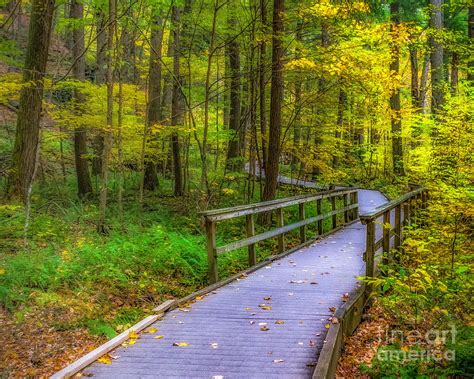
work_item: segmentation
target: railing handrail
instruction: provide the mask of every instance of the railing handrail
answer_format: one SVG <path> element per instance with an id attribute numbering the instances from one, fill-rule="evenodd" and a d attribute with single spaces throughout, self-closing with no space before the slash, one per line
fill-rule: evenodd
<path id="1" fill-rule="evenodd" d="M 381 216 L 386 212 L 393 209 L 399 205 L 403 203 L 409 199 L 419 195 L 426 189 L 424 188 L 419 188 L 419 189 L 409 192 L 385 204 L 378 207 L 371 211 L 367 212 L 359 212 L 359 217 L 363 225 L 368 223 L 367 222 L 377 218 Z"/>
<path id="2" fill-rule="evenodd" d="M 355 188 L 350 188 L 329 190 L 327 191 L 319 192 L 315 194 L 308 194 L 291 197 L 256 203 L 212 210 L 202 211 L 198 214 L 211 221 L 219 221 L 247 215 L 261 213 L 298 204 L 326 198 L 334 196 L 349 194 L 358 190 Z"/>

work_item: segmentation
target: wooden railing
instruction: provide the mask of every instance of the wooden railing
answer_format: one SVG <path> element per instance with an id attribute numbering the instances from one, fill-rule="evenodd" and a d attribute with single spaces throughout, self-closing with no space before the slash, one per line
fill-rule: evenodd
<path id="1" fill-rule="evenodd" d="M 398 249 L 401 245 L 403 238 L 403 230 L 405 226 L 410 224 L 413 217 L 415 217 L 418 208 L 426 208 L 428 192 L 423 188 L 421 188 L 408 193 L 377 208 L 370 212 L 358 215 L 363 225 L 366 225 L 366 250 L 364 255 L 364 259 L 366 263 L 366 276 L 373 277 L 375 272 L 375 254 L 381 247 L 384 254 L 383 259 L 383 263 L 388 263 L 392 258 L 390 254 L 390 242 L 392 238 L 394 239 L 393 248 Z M 376 225 L 381 223 L 382 229 L 382 236 L 378 240 L 376 237 Z M 394 210 L 393 221 L 391 215 L 391 210 Z"/>
<path id="2" fill-rule="evenodd" d="M 323 220 L 331 216 L 331 230 L 338 228 L 337 215 L 343 213 L 344 217 L 343 225 L 358 219 L 358 198 L 356 189 L 346 189 L 342 190 L 334 190 L 282 199 L 216 210 L 205 211 L 200 213 L 204 220 L 206 230 L 207 244 L 209 281 L 213 283 L 218 282 L 217 256 L 244 247 L 248 247 L 248 254 L 249 266 L 257 264 L 255 244 L 276 236 L 278 240 L 278 251 L 283 254 L 286 250 L 285 233 L 299 228 L 301 244 L 308 243 L 306 229 L 307 225 L 317 222 L 317 236 L 323 235 Z M 231 219 L 246 216 L 246 238 L 218 247 L 216 241 L 217 222 Z M 277 228 L 255 235 L 255 215 L 272 211 L 276 212 Z M 284 208 L 299 205 L 299 221 L 288 225 L 284 225 Z M 315 201 L 316 207 L 316 216 L 307 218 L 304 205 Z M 323 213 L 322 199 L 328 199 L 331 205 L 331 211 Z M 342 198 L 342 206 L 338 210 L 337 198 Z"/>

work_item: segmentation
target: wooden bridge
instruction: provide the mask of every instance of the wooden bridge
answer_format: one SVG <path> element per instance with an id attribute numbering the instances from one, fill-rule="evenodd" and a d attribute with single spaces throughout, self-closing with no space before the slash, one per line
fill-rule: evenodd
<path id="1" fill-rule="evenodd" d="M 378 191 L 355 189 L 338 189 L 319 193 L 201 213 L 206 225 L 210 286 L 183 299 L 167 302 L 156 308 L 154 314 L 56 374 L 52 378 L 69 377 L 81 371 L 83 375 L 108 378 L 130 378 L 149 377 L 172 378 L 325 378 L 334 376 L 343 336 L 351 334 L 360 321 L 369 289 L 357 278 L 376 275 L 378 261 L 393 259 L 390 254 L 380 254 L 400 246 L 404 228 L 426 202 L 426 192 L 422 189 L 411 192 L 394 201 L 389 201 Z M 249 269 L 240 274 L 218 282 L 218 256 L 243 247 L 248 249 Z M 218 223 L 239 217 L 245 218 L 246 238 L 217 246 Z M 279 254 L 257 263 L 256 244 L 271 238 L 277 238 Z M 256 233 L 255 216 L 272 211 L 276 216 L 277 224 L 275 228 Z M 287 250 L 289 232 L 299 229 L 297 246 Z"/>

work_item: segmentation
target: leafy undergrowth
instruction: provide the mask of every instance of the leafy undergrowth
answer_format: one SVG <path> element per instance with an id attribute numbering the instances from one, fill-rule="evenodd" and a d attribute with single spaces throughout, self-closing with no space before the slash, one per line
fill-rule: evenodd
<path id="1" fill-rule="evenodd" d="M 127 202 L 123 215 L 112 198 L 109 210 L 109 233 L 103 237 L 96 232 L 97 208 L 94 202 L 72 201 L 68 187 L 57 189 L 48 186 L 41 189 L 42 193 L 33 195 L 33 211 L 27 236 L 28 244 L 24 243 L 24 207 L 9 204 L 0 206 L 0 289 L 1 332 L 0 376 L 42 376 L 49 375 L 132 325 L 151 312 L 155 306 L 168 299 L 179 298 L 207 285 L 207 259 L 205 235 L 197 213 L 199 200 L 190 196 L 185 199 L 176 199 L 166 195 L 148 197 L 142 209 L 134 202 Z M 223 278 L 241 271 L 247 267 L 247 250 L 243 249 L 219 257 L 219 276 Z M 218 243 L 223 244 L 243 236 L 245 229 L 245 219 L 240 223 L 223 223 L 219 226 Z M 257 247 L 259 261 L 271 254 L 275 240 Z M 228 206 L 246 201 L 232 194 L 220 200 L 221 206 Z M 294 244 L 289 237 L 288 246 Z"/>

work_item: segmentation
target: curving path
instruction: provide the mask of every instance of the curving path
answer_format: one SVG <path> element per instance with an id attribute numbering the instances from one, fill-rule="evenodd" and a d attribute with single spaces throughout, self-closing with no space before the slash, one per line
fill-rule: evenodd
<path id="1" fill-rule="evenodd" d="M 111 355 L 116 357 L 111 364 L 95 363 L 83 370 L 83 375 L 105 378 L 140 378 L 144 377 L 173 378 L 310 378 L 324 342 L 334 308 L 341 306 L 346 299 L 344 294 L 349 293 L 358 286 L 357 277 L 366 273 L 362 255 L 365 250 L 365 227 L 358 221 L 304 248 L 299 250 L 213 292 L 185 308 L 168 312 L 150 327 L 157 330 L 153 333 L 142 333 L 135 344 L 117 349 Z M 370 210 L 388 201 L 379 191 L 359 190 L 360 212 Z"/>

